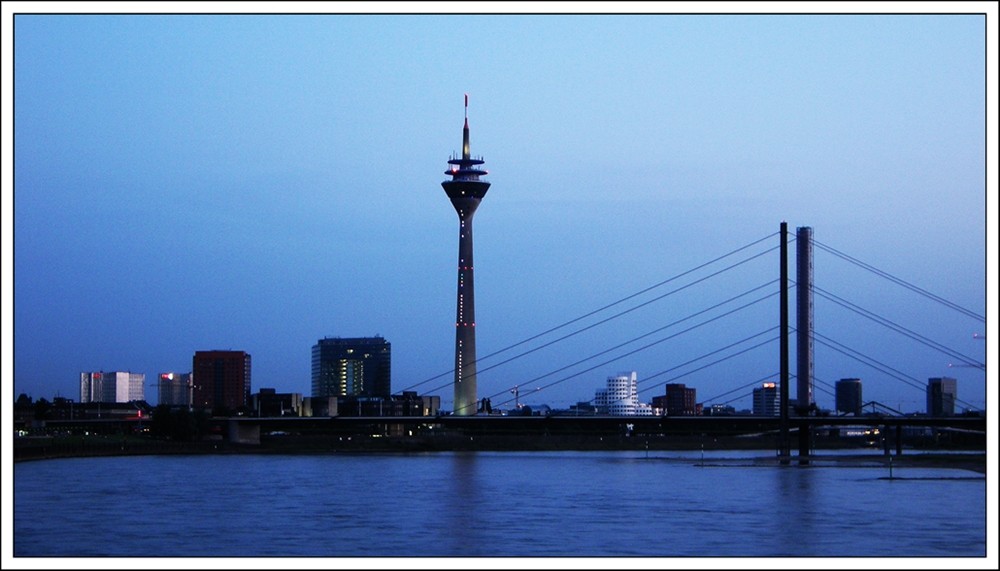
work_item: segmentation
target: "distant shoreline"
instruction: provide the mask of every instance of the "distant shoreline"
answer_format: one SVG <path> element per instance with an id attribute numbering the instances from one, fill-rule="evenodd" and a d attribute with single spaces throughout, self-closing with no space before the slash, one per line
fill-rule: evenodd
<path id="1" fill-rule="evenodd" d="M 238 444 L 222 440 L 203 440 L 184 442 L 133 436 L 55 436 L 50 437 L 14 439 L 14 462 L 84 457 L 154 455 L 241 454 L 264 454 L 271 455 L 294 454 L 383 453 L 578 451 L 693 451 L 760 450 L 760 458 L 738 460 L 743 464 L 751 461 L 755 465 L 780 465 L 773 443 L 761 439 L 731 438 L 674 438 L 662 441 L 650 441 L 642 439 L 546 438 L 525 439 L 500 437 L 471 439 L 467 437 L 403 438 L 308 438 L 289 436 L 267 439 L 258 444 Z M 890 455 L 878 453 L 869 447 L 818 444 L 810 455 L 801 457 L 794 453 L 788 458 L 787 465 L 823 467 L 843 466 L 898 467 L 917 466 L 960 469 L 985 474 L 987 455 L 983 449 L 921 449 Z M 826 450 L 870 450 L 866 453 L 822 454 Z M 711 465 L 727 465 L 734 461 L 712 457 Z"/>

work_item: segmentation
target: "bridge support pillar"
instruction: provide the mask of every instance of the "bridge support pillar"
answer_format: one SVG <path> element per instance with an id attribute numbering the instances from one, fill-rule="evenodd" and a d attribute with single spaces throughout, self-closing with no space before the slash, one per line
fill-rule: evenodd
<path id="1" fill-rule="evenodd" d="M 891 454 L 890 437 L 888 424 L 884 424 L 882 427 L 882 438 L 884 453 L 885 456 L 890 456 Z"/>
<path id="2" fill-rule="evenodd" d="M 780 338 L 779 347 L 779 364 L 780 386 L 779 397 L 780 419 L 779 454 L 781 465 L 789 464 L 790 448 L 789 417 L 789 381 L 790 377 L 789 364 L 789 342 L 788 338 L 789 330 L 788 317 L 787 222 L 781 222 L 780 231 L 779 306 L 779 334 Z"/>
<path id="3" fill-rule="evenodd" d="M 799 441 L 799 465 L 809 464 L 808 458 L 811 452 L 811 444 L 812 428 L 810 422 L 803 422 L 800 426 L 798 435 Z"/>
<path id="4" fill-rule="evenodd" d="M 260 424 L 255 422 L 254 423 L 235 421 L 237 420 L 228 420 L 228 441 L 240 444 L 249 444 L 260 445 Z"/>

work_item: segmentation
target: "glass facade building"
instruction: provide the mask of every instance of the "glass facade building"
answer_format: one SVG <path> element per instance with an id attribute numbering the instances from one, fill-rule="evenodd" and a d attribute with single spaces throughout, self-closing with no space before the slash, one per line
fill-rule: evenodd
<path id="1" fill-rule="evenodd" d="M 312 362 L 311 371 L 312 397 L 328 397 L 357 396 L 389 398 L 391 391 L 391 344 L 380 336 L 373 337 L 351 338 L 328 337 L 321 339 L 312 347 Z"/>
<path id="2" fill-rule="evenodd" d="M 124 403 L 144 400 L 144 386 L 145 374 L 119 371 L 109 372 L 81 372 L 80 377 L 80 403 L 99 402 L 111 403 L 116 402 Z"/>
<path id="3" fill-rule="evenodd" d="M 941 377 L 943 378 L 930 378 L 927 387 L 927 414 L 932 417 L 951 416 L 955 415 L 955 402 L 957 398 L 957 380 L 953 378 Z"/>

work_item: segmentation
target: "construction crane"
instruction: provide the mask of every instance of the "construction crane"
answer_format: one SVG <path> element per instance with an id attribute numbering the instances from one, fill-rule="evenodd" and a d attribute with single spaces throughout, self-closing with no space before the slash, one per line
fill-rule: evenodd
<path id="1" fill-rule="evenodd" d="M 977 368 L 985 370 L 985 363 L 949 363 L 948 366 L 949 368 L 956 367 L 962 367 Z M 977 340 L 985 341 L 987 337 L 983 334 L 975 333 L 971 336 Z"/>
<path id="2" fill-rule="evenodd" d="M 949 363 L 948 366 L 950 368 L 976 368 L 980 369 L 985 370 L 985 364 L 981 363 Z"/>
<path id="3" fill-rule="evenodd" d="M 515 385 L 513 389 L 508 392 L 514 394 L 515 404 L 515 408 L 519 410 L 524 406 L 519 402 L 520 389 L 519 391 L 519 385 Z M 529 394 L 542 390 L 540 387 L 536 387 L 536 388 L 528 393 Z"/>

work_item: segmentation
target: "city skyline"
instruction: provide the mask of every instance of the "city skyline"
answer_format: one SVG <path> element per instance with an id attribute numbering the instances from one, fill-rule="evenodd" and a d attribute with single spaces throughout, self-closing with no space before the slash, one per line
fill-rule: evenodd
<path id="1" fill-rule="evenodd" d="M 477 218 L 478 357 L 493 353 L 776 232 L 780 221 L 813 229 L 816 240 L 982 315 L 986 315 L 986 95 L 984 19 L 974 15 L 760 15 L 532 16 L 528 15 L 100 16 L 18 16 L 14 28 L 13 395 L 73 395 L 81 371 L 185 372 L 194 351 L 230 348 L 254 355 L 253 391 L 308 392 L 311 345 L 322 336 L 382 336 L 393 344 L 393 393 L 447 372 L 454 362 L 454 220 L 440 189 L 442 157 L 454 152 L 463 94 L 470 94 L 477 152 L 490 157 L 491 205 Z M 985 408 L 985 372 L 893 335 L 816 296 L 816 332 L 858 348 L 919 381 L 919 390 L 817 344 L 814 374 L 832 387 L 814 395 L 819 407 L 833 409 L 832 382 L 849 376 L 864 379 L 865 398 L 910 410 L 922 410 L 929 377 L 956 377 L 961 400 Z M 536 377 L 778 277 L 776 253 L 721 279 L 539 353 L 479 374 L 478 398 L 549 383 L 563 375 Z M 815 285 L 985 363 L 984 325 L 898 290 L 817 248 Z M 642 385 L 642 379 L 777 323 L 776 300 L 724 326 L 601 367 L 530 397 L 555 408 L 591 399 L 606 378 L 622 370 L 636 370 L 642 402 L 661 394 L 666 375 Z M 743 359 L 679 379 L 703 400 L 778 373 L 776 343 Z M 448 376 L 418 387 L 452 404 Z M 454 27 L 475 28 L 475 37 L 448 37 Z M 750 388 L 734 407 L 751 408 Z M 447 66 L 478 73 L 448 75 Z"/>
<path id="2" fill-rule="evenodd" d="M 125 386 L 128 391 L 144 391 L 146 387 L 144 380 L 145 374 L 128 371 L 93 371 L 81 373 L 81 385 L 79 389 L 79 402 L 83 404 L 99 402 L 113 404 L 144 402 L 148 405 L 193 406 L 188 395 L 195 387 L 193 373 L 161 372 L 157 382 L 150 384 L 151 392 L 158 394 L 157 402 L 150 404 L 150 399 L 133 395 L 116 397 L 112 395 L 101 398 L 86 395 L 94 394 L 91 384 L 102 377 L 126 375 L 125 379 L 131 376 L 134 380 Z M 595 398 L 575 403 L 567 403 L 566 407 L 558 406 L 552 407 L 547 403 L 541 403 L 547 410 L 565 411 L 586 403 L 598 409 L 610 402 L 629 402 L 648 405 L 665 410 L 667 400 L 661 400 L 661 404 L 657 404 L 658 399 L 670 398 L 672 391 L 679 393 L 689 391 L 690 409 L 707 404 L 694 397 L 697 387 L 687 387 L 682 383 L 666 383 L 659 386 L 665 389 L 666 394 L 651 394 L 647 403 L 636 394 L 626 397 L 610 398 L 604 393 L 611 389 L 597 387 Z M 835 384 L 835 404 L 828 409 L 820 409 L 822 415 L 850 413 L 858 417 L 866 411 L 880 414 L 887 410 L 885 403 L 861 400 L 862 378 L 839 379 Z M 952 395 L 944 416 L 954 416 L 962 413 L 962 407 L 955 408 L 957 386 L 955 379 L 947 377 L 927 379 L 925 389 L 928 401 L 925 410 L 896 411 L 894 412 L 925 414 L 932 416 L 942 416 L 939 405 L 931 405 L 931 392 L 941 393 L 940 385 L 943 379 L 951 383 L 947 392 Z M 774 401 L 777 402 L 777 383 L 769 380 L 752 386 L 752 407 L 739 409 L 731 405 L 715 403 L 719 407 L 730 410 L 727 414 L 777 415 L 777 409 L 765 414 L 756 410 L 759 405 L 758 393 L 769 388 L 774 395 Z M 515 386 L 510 392 L 516 396 L 504 403 L 509 406 L 496 409 L 497 413 L 513 412 L 525 405 L 519 397 L 519 387 Z M 638 381 L 635 371 L 623 371 L 608 377 L 608 381 L 630 378 L 633 385 Z M 326 398 L 330 394 L 316 394 L 315 381 L 312 391 L 292 391 L 288 393 L 301 397 Z M 247 398 L 267 392 L 276 393 L 273 387 L 255 387 Z M 633 412 L 610 412 L 598 410 L 598 414 L 610 414 L 614 416 L 629 416 L 637 414 Z M 69 402 L 78 400 L 64 395 L 54 395 L 54 401 Z M 339 396 L 366 396 L 356 391 Z M 36 400 L 29 395 L 22 393 L 17 398 L 28 397 L 29 401 Z M 527 389 L 526 396 L 534 393 L 537 389 Z M 219 351 L 198 351 L 197 353 L 219 353 Z M 401 396 L 405 391 L 395 391 L 394 396 Z M 317 360 L 315 353 L 318 346 L 314 346 L 314 367 Z M 43 396 L 37 398 L 52 401 L 51 397 Z M 844 387 L 845 383 L 852 383 L 853 387 Z M 377 398 L 390 399 L 389 394 Z M 211 408 L 207 402 L 201 409 Z M 362 339 L 351 339 L 350 341 L 369 341 Z M 790 401 L 795 405 L 796 399 L 790 397 Z M 111 387 L 113 393 L 116 387 L 112 382 Z M 686 412 L 682 414 L 703 414 Z M 704 414 L 718 414 L 710 411 Z M 117 386 L 119 391 L 125 390 Z"/>

